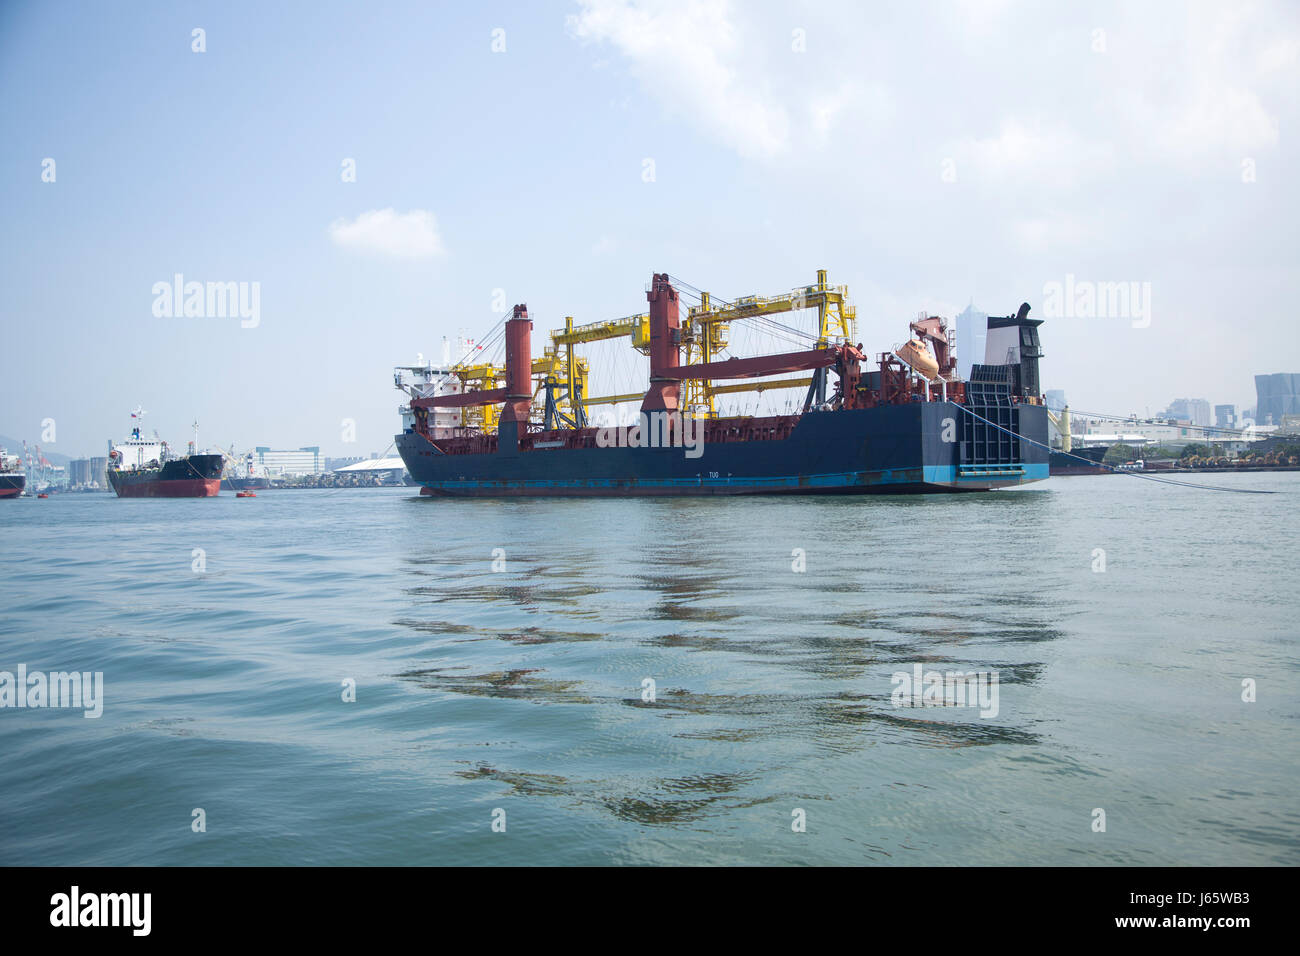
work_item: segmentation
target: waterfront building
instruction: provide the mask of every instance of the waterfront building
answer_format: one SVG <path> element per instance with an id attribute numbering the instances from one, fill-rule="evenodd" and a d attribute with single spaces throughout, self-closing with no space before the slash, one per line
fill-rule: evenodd
<path id="1" fill-rule="evenodd" d="M 1120 440 L 1127 444 L 1136 444 L 1141 440 L 1154 445 L 1181 447 L 1194 443 L 1229 443 L 1235 445 L 1249 440 L 1251 436 L 1237 436 L 1225 434 L 1208 425 L 1198 426 L 1185 421 L 1179 422 L 1144 420 L 1128 420 L 1121 423 L 1111 422 L 1089 422 L 1083 435 L 1079 440 L 1081 444 L 1102 444 L 1108 441 Z"/>
<path id="2" fill-rule="evenodd" d="M 270 475 L 296 475 L 319 474 L 323 471 L 323 460 L 318 446 L 308 446 L 293 450 L 275 450 L 265 446 L 257 446 L 254 450 L 257 464 L 265 468 Z"/>

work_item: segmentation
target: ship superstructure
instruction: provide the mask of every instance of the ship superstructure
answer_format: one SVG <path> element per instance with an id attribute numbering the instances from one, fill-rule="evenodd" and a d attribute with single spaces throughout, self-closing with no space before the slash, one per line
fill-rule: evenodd
<path id="1" fill-rule="evenodd" d="M 844 288 L 830 285 L 823 269 L 814 283 L 774 297 L 721 301 L 663 273 L 654 275 L 647 293 L 648 313 L 576 326 L 568 317 L 538 359 L 532 355 L 528 308 L 518 304 L 503 327 L 505 364 L 464 363 L 428 372 L 419 383 L 397 378 L 410 397 L 396 446 L 423 494 L 443 496 L 807 494 L 989 490 L 1047 478 L 1047 410 L 1038 391 L 1039 321 L 1029 319 L 1027 303 L 1014 315 L 990 319 L 990 347 L 967 381 L 960 380 L 946 321 L 924 313 L 911 323 L 909 339 L 870 359 L 856 339 L 856 316 Z M 586 343 L 620 337 L 649 359 L 649 386 L 644 392 L 591 396 L 592 369 L 576 349 Z M 804 399 L 794 414 L 755 416 L 719 414 L 719 396 L 797 388 Z M 800 351 L 744 357 L 729 354 L 733 328 L 747 322 L 810 340 Z M 641 412 L 630 426 L 592 425 L 590 408 L 639 400 Z M 805 310 L 815 313 L 815 329 L 804 333 L 771 317 Z M 682 314 L 680 291 L 689 290 L 699 303 Z"/>
<path id="2" fill-rule="evenodd" d="M 451 366 L 435 367 L 430 362 L 423 365 L 399 366 L 394 369 L 394 386 L 407 394 L 411 400 L 424 399 L 444 395 L 459 394 L 465 391 L 467 381 L 473 381 L 470 369 L 457 369 Z M 426 419 L 434 437 L 452 437 L 460 429 L 470 427 L 483 428 L 488 422 L 486 412 L 491 406 L 479 406 L 476 413 L 459 408 L 438 408 Z M 403 433 L 414 427 L 415 417 L 411 404 L 407 402 L 398 407 Z"/>

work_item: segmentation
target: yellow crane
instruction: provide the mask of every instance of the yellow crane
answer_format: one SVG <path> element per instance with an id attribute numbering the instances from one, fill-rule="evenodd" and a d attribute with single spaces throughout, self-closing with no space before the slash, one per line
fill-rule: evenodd
<path id="1" fill-rule="evenodd" d="M 826 270 L 821 269 L 814 283 L 774 297 L 747 296 L 717 307 L 708 292 L 700 292 L 701 304 L 688 310 L 682 321 L 682 343 L 685 349 L 684 365 L 715 361 L 728 346 L 731 322 L 809 309 L 817 309 L 817 348 L 824 348 L 833 341 L 851 342 L 856 336 L 856 310 L 849 302 L 847 287 L 829 285 Z M 648 354 L 650 343 L 649 315 L 645 313 L 575 326 L 573 316 L 566 317 L 564 328 L 550 332 L 551 344 L 532 363 L 532 374 L 537 381 L 533 403 L 541 403 L 542 418 L 550 428 L 566 420 L 581 428 L 587 423 L 586 407 L 642 400 L 644 392 L 591 397 L 588 393 L 589 363 L 574 351 L 580 345 L 620 338 L 630 338 L 633 349 Z M 718 385 L 709 380 L 683 381 L 683 407 L 702 417 L 717 417 L 716 395 L 743 392 L 760 392 L 771 389 L 809 387 L 816 379 L 805 377 Z M 467 385 L 486 390 L 504 385 L 505 368 L 488 363 L 458 364 L 451 370 Z M 500 409 L 495 405 L 465 407 L 464 424 L 489 431 L 495 427 Z"/>
<path id="2" fill-rule="evenodd" d="M 851 342 L 856 336 L 856 309 L 849 303 L 847 287 L 831 286 L 827 280 L 827 270 L 818 270 L 816 282 L 775 297 L 745 296 L 721 308 L 714 308 L 709 292 L 701 292 L 701 305 L 690 309 L 683 325 L 683 343 L 687 346 L 686 364 L 711 362 L 727 347 L 730 324 L 741 320 L 815 308 L 817 312 L 817 348 L 824 348 L 833 340 Z M 814 381 L 811 377 L 719 386 L 707 380 L 685 382 L 685 406 L 713 419 L 717 414 L 715 396 L 720 394 L 780 388 L 807 387 Z"/>
<path id="3" fill-rule="evenodd" d="M 1048 408 L 1047 414 L 1050 421 L 1057 428 L 1062 440 L 1061 451 L 1069 454 L 1072 450 L 1072 441 L 1069 406 L 1065 405 L 1058 416 Z"/>

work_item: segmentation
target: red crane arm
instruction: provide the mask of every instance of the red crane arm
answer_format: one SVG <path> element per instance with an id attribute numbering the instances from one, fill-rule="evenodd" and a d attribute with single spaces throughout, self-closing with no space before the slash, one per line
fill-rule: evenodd
<path id="1" fill-rule="evenodd" d="M 828 367 L 834 365 L 840 353 L 838 347 L 746 358 L 733 358 L 728 360 L 684 366 L 663 370 L 662 377 L 673 380 L 692 379 L 706 380 L 748 378 Z"/>
<path id="2" fill-rule="evenodd" d="M 497 389 L 474 391 L 444 395 L 426 398 L 415 399 L 410 403 L 412 408 L 454 408 L 502 403 L 507 400 L 509 391 L 506 387 Z"/>

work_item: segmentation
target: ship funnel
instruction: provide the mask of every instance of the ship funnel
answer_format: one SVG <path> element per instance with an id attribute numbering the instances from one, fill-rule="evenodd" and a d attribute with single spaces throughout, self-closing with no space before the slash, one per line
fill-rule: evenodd
<path id="1" fill-rule="evenodd" d="M 1022 303 L 1015 316 L 989 317 L 985 364 L 993 366 L 999 365 L 1012 366 L 1014 370 L 1016 395 L 1026 398 L 1037 398 L 1040 394 L 1039 360 L 1043 355 L 1037 329 L 1043 321 L 1027 318 L 1031 307 L 1028 303 Z"/>
<path id="2" fill-rule="evenodd" d="M 514 307 L 512 318 L 506 322 L 505 331 L 506 365 L 506 401 L 502 413 L 502 421 L 527 422 L 532 395 L 531 322 L 528 317 L 526 304 L 519 304 Z"/>
<path id="3" fill-rule="evenodd" d="M 679 404 L 680 380 L 664 378 L 666 372 L 679 367 L 681 338 L 678 294 L 666 273 L 653 275 L 651 288 L 648 292 L 650 337 L 650 386 L 643 400 L 642 411 L 677 411 Z"/>

